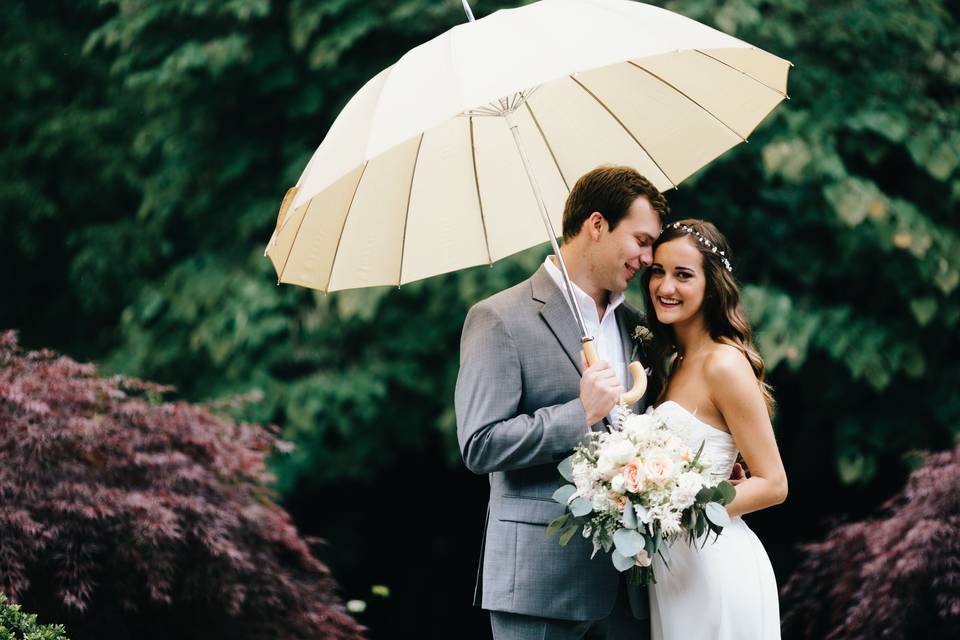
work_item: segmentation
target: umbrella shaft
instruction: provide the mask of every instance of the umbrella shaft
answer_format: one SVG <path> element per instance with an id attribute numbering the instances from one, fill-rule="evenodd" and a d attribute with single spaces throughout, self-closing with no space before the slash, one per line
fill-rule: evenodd
<path id="1" fill-rule="evenodd" d="M 521 141 L 518 125 L 513 112 L 506 112 L 505 117 L 509 126 L 535 197 L 542 220 L 545 226 L 555 255 L 559 264 L 570 303 L 579 327 L 582 341 L 592 340 L 586 329 L 582 313 L 573 290 L 569 274 L 556 239 L 556 234 L 546 209 L 540 189 L 533 172 Z"/>

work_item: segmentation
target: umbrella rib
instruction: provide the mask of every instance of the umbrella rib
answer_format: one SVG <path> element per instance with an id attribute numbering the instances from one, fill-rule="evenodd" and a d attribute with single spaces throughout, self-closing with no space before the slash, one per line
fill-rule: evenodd
<path id="1" fill-rule="evenodd" d="M 492 256 L 490 251 L 488 234 L 485 219 L 484 210 L 479 183 L 479 175 L 477 169 L 477 165 L 476 150 L 474 134 L 474 118 L 470 115 L 469 122 L 472 164 L 479 209 L 480 213 L 481 223 L 483 229 L 485 245 L 488 256 L 488 264 L 492 265 Z"/>
<path id="2" fill-rule="evenodd" d="M 773 87 L 743 70 L 731 64 L 713 56 L 700 49 L 695 49 L 696 52 L 736 71 L 767 88 L 788 100 L 790 99 L 787 94 Z"/>
<path id="3" fill-rule="evenodd" d="M 401 253 L 398 276 L 397 286 L 399 287 L 402 281 L 403 264 L 405 253 L 405 242 L 408 223 L 410 210 L 410 205 L 415 175 L 420 152 L 422 145 L 424 133 L 420 133 L 417 150 L 414 159 L 412 168 L 405 213 L 403 233 L 401 243 Z"/>
<path id="4" fill-rule="evenodd" d="M 745 137 L 731 127 L 716 115 L 702 105 L 684 92 L 669 82 L 633 61 L 628 61 L 629 64 L 648 74 L 685 98 L 695 105 L 722 125 L 737 136 L 741 141 L 746 142 L 747 140 Z"/>
<path id="5" fill-rule="evenodd" d="M 369 163 L 369 159 L 363 163 L 360 177 L 359 177 L 343 220 L 331 264 L 330 270 L 326 284 L 323 290 L 326 294 L 328 292 L 330 283 L 332 276 L 343 235 L 347 221 L 360 185 L 365 174 L 365 171 Z"/>
<path id="6" fill-rule="evenodd" d="M 672 179 L 651 154 L 647 150 L 637 137 L 629 129 L 600 98 L 573 76 L 571 74 L 570 78 L 598 103 L 619 125 L 634 141 L 661 172 L 665 178 L 669 181 L 673 188 L 678 187 Z"/>
<path id="7" fill-rule="evenodd" d="M 300 220 L 289 250 L 286 256 L 282 267 L 278 276 L 278 285 L 282 282 L 284 272 L 295 247 L 295 244 L 299 236 L 300 230 L 305 219 L 308 215 L 313 203 L 312 198 L 307 205 L 307 208 Z"/>
<path id="8" fill-rule="evenodd" d="M 542 129 L 541 125 L 533 112 L 529 102 L 524 102 L 524 104 L 544 142 L 544 143 L 554 162 L 562 180 L 569 194 L 570 188 L 569 183 L 561 168 L 554 152 Z"/>

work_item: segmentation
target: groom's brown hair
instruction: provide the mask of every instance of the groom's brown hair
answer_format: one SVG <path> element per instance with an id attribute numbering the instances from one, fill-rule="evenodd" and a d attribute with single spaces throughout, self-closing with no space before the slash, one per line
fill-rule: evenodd
<path id="1" fill-rule="evenodd" d="M 628 209 L 637 197 L 645 197 L 660 217 L 661 224 L 665 223 L 670 211 L 667 201 L 658 189 L 647 179 L 629 166 L 600 166 L 590 171 L 579 178 L 567 197 L 563 214 L 563 240 L 569 240 L 578 235 L 584 222 L 595 211 L 600 212 L 607 221 L 611 232 L 626 214 Z"/>

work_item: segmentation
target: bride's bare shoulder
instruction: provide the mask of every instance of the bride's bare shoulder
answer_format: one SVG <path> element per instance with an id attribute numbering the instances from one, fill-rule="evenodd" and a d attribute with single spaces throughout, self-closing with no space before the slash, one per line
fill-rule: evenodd
<path id="1" fill-rule="evenodd" d="M 749 361 L 744 353 L 734 345 L 719 342 L 714 344 L 704 360 L 704 374 L 709 382 L 734 383 L 740 380 L 746 380 L 755 381 L 754 373 Z"/>

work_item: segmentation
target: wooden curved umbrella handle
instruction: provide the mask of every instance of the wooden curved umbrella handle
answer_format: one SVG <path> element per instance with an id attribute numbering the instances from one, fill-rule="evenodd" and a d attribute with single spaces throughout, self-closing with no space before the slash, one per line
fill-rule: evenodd
<path id="1" fill-rule="evenodd" d="M 625 405 L 631 405 L 639 401 L 645 392 L 647 387 L 647 377 L 645 369 L 640 362 L 635 361 L 628 364 L 628 369 L 633 379 L 633 387 L 620 396 L 620 404 Z M 595 363 L 600 360 L 594 340 L 591 338 L 584 340 L 582 344 L 583 352 L 588 366 L 592 366 Z"/>

